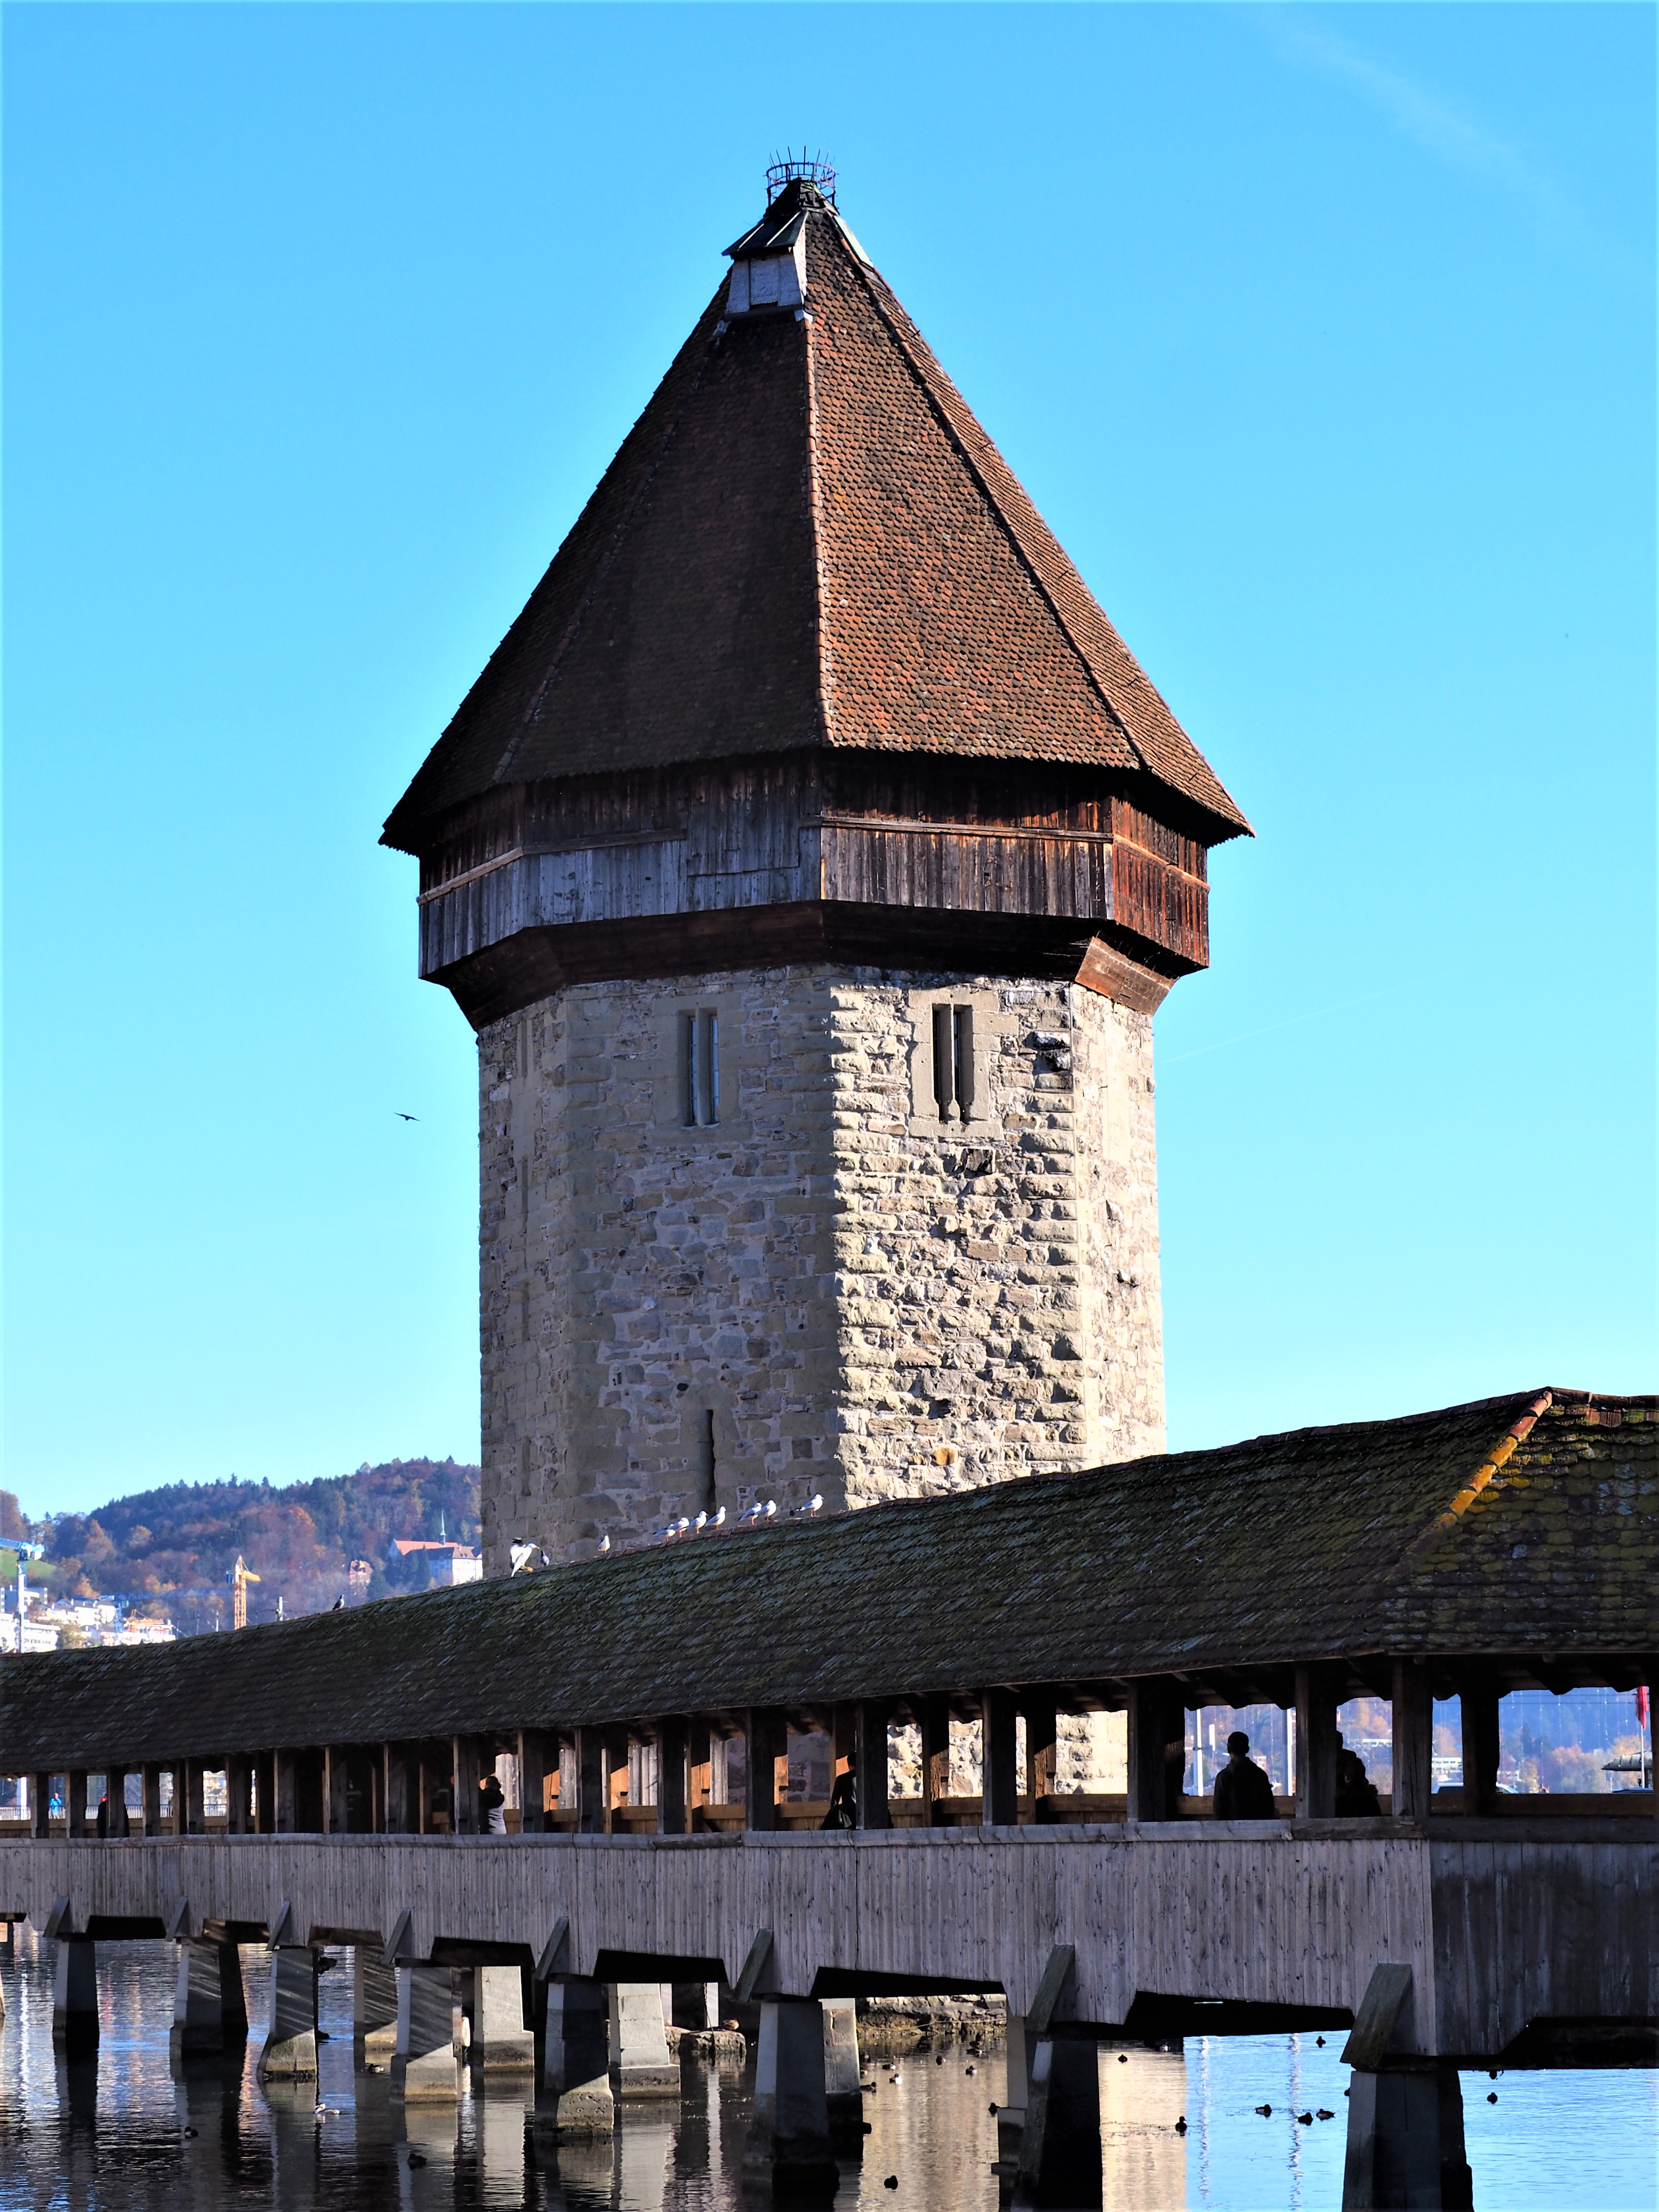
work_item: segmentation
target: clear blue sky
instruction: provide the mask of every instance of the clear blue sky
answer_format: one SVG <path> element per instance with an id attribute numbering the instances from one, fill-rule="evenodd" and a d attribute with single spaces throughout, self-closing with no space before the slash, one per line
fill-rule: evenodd
<path id="1" fill-rule="evenodd" d="M 718 250 L 755 216 L 769 155 L 804 137 L 838 161 L 843 210 L 1260 835 L 1216 856 L 1212 969 L 1179 986 L 1157 1022 L 1170 1435 L 1181 1446 L 1556 1382 L 1637 1389 L 1653 1382 L 1654 13 L 1642 7 L 672 8 L 10 5 L 4 12 L 7 1484 L 34 1514 L 181 1477 L 305 1478 L 394 1455 L 477 1455 L 475 1074 L 470 1030 L 445 994 L 416 981 L 413 862 L 377 848 L 378 825 L 522 601 L 724 269 Z"/>

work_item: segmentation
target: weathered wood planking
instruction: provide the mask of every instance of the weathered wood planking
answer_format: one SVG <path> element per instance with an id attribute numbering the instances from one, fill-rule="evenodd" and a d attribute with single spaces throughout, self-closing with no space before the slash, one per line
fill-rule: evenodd
<path id="1" fill-rule="evenodd" d="M 165 1917 L 182 1896 L 198 1916 L 270 1923 L 286 1899 L 297 1930 L 386 1931 L 407 1906 L 421 1954 L 438 1938 L 518 1942 L 538 1950 L 557 1916 L 568 1916 L 576 1963 L 588 1968 L 602 1948 L 719 1960 L 733 1977 L 757 1929 L 771 1928 L 783 1987 L 805 1991 L 822 1968 L 996 1984 L 1024 2010 L 1054 1942 L 1077 1947 L 1080 2016 L 1121 2022 L 1138 1993 L 1356 2008 L 1375 1965 L 1412 1966 L 1425 2045 L 1467 2057 L 1495 2056 L 1534 2017 L 1642 2018 L 1659 2013 L 1652 1920 L 1656 1840 L 1431 1842 L 1422 1836 L 1337 1838 L 1286 1828 L 1258 1832 L 896 1831 L 860 1837 L 160 1838 L 153 1842 L 0 1844 L 0 1907 L 42 1923 L 58 1896 L 71 1898 L 76 1926 L 97 1915 Z"/>

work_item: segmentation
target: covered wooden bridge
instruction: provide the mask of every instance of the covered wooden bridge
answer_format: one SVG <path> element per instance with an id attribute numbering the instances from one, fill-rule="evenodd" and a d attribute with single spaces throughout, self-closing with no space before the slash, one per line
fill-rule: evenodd
<path id="1" fill-rule="evenodd" d="M 1506 1796 L 1498 1789 L 1500 1700 L 1508 1690 L 1650 1683 L 1659 1643 L 1655 1402 L 1547 1390 L 1390 1422 L 1352 1425 L 784 1525 L 703 1534 L 501 1581 L 159 1648 L 11 1658 L 0 1668 L 0 1771 L 35 1775 L 35 1835 L 0 1844 L 0 1906 L 76 1936 L 236 1928 L 289 1947 L 371 1941 L 410 1970 L 453 1952 L 540 1962 L 551 1984 L 720 1979 L 777 2004 L 879 1990 L 996 1988 L 1049 2039 L 1362 2019 L 1371 2068 L 1649 2053 L 1659 2006 L 1651 1889 L 1659 1844 L 1650 1790 L 1576 1798 Z M 1273 1822 L 1218 1821 L 1182 1787 L 1189 1709 L 1267 1702 L 1295 1710 L 1296 1797 Z M 1394 1788 L 1380 1818 L 1337 1818 L 1338 1705 L 1361 1692 L 1391 1701 Z M 1061 1717 L 1099 1709 L 1127 1712 L 1127 1789 L 1109 1797 L 1056 1789 Z M 857 1788 L 854 1832 L 820 1833 L 824 1807 L 786 1796 L 791 1736 L 813 1730 Z M 477 1835 L 478 1777 L 507 1750 L 520 1764 L 520 1833 Z M 1464 1785 L 1432 1790 L 1432 1701 L 1457 1698 Z M 889 1728 L 899 1718 L 920 1726 L 921 1794 L 890 1796 Z M 227 1775 L 229 1832 L 205 1834 L 204 1776 Z M 743 1744 L 741 1797 L 721 1802 L 720 1747 Z M 88 1837 L 88 1778 L 103 1778 L 112 1834 Z M 952 1723 L 980 1768 L 971 1796 L 952 1768 Z M 143 1772 L 143 1818 L 126 1821 L 118 1777 Z M 45 1812 L 54 1777 L 66 1783 L 66 1833 Z M 164 1771 L 179 1818 L 160 1818 Z"/>

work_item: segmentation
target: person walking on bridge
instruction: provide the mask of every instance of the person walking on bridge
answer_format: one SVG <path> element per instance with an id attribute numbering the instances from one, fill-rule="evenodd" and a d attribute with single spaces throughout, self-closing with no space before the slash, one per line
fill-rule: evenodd
<path id="1" fill-rule="evenodd" d="M 1261 1767 L 1249 1758 L 1249 1739 L 1246 1732 L 1236 1730 L 1227 1738 L 1229 1761 L 1216 1776 L 1213 1790 L 1213 1816 L 1218 1820 L 1262 1820 L 1279 1817 L 1270 1778 Z"/>

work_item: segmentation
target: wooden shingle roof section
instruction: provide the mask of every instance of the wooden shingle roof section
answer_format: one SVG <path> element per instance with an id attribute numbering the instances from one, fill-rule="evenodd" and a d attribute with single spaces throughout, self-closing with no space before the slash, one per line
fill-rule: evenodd
<path id="1" fill-rule="evenodd" d="M 455 809 L 505 787 L 819 747 L 1083 766 L 1111 772 L 1155 812 L 1170 801 L 1206 843 L 1247 830 L 1243 816 L 1133 658 L 903 310 L 814 187 L 796 182 L 768 212 L 781 236 L 802 219 L 807 302 L 802 310 L 726 315 L 720 286 L 523 610 L 386 823 L 386 842 L 417 851 Z"/>
<path id="2" fill-rule="evenodd" d="M 1659 1647 L 1659 1401 L 1554 1389 L 1403 1419 L 1312 1430 L 762 1529 L 707 1535 L 518 1577 L 153 1648 L 12 1656 L 0 1662 L 0 1773 L 544 1727 L 975 1690 L 989 1684 L 1074 1683 L 1110 1701 L 1113 1684 L 1158 1673 L 1183 1678 L 1193 1701 L 1299 1662 L 1374 1656 L 1486 1660 L 1511 1681 L 1650 1680 Z"/>

